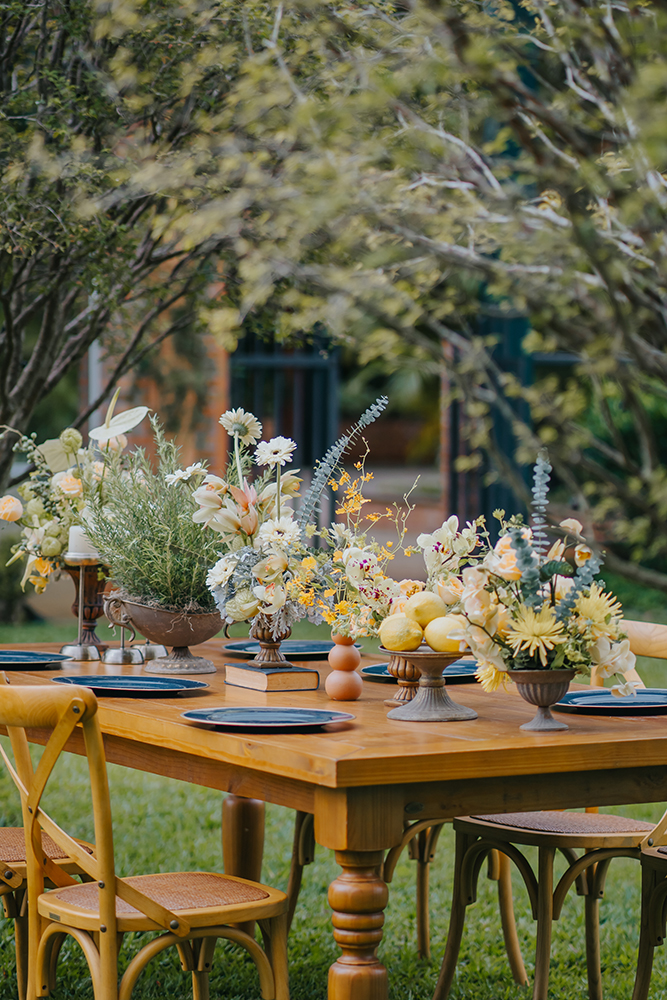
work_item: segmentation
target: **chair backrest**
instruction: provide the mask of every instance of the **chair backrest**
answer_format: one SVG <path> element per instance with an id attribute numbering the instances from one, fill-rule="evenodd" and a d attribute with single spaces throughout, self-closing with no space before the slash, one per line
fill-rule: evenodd
<path id="1" fill-rule="evenodd" d="M 42 829 L 99 887 L 100 920 L 110 934 L 116 934 L 116 895 L 143 913 L 160 927 L 171 930 L 179 936 L 186 936 L 190 928 L 181 917 L 150 899 L 115 875 L 111 813 L 105 755 L 95 696 L 89 689 L 75 686 L 34 686 L 9 684 L 5 674 L 0 673 L 0 724 L 7 727 L 16 764 L 15 768 L 0 745 L 0 753 L 21 795 L 26 844 L 29 908 L 29 918 L 38 921 L 37 901 L 47 879 L 59 887 L 77 883 L 45 855 L 40 842 Z M 95 835 L 94 856 L 62 830 L 41 807 L 42 796 L 57 761 L 77 727 L 81 728 L 88 763 Z M 26 728 L 47 729 L 51 731 L 37 768 L 33 770 L 26 732 Z"/>

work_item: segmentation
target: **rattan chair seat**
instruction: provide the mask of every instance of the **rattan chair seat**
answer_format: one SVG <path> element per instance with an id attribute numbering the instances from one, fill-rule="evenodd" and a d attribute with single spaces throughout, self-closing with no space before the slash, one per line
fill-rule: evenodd
<path id="1" fill-rule="evenodd" d="M 653 829 L 654 824 L 604 813 L 565 812 L 553 811 L 542 811 L 538 812 L 511 813 L 500 815 L 479 815 L 460 818 L 472 822 L 478 821 L 538 833 L 572 835 L 590 835 L 601 834 L 606 835 L 644 833 Z"/>
<path id="2" fill-rule="evenodd" d="M 169 910 L 176 911 L 194 910 L 206 908 L 218 908 L 255 902 L 268 898 L 269 894 L 262 888 L 218 874 L 202 872 L 156 874 L 131 877 L 122 880 Z M 92 882 L 58 889 L 48 893 L 43 897 L 52 909 L 56 898 L 68 906 L 97 913 L 99 892 L 97 883 Z M 133 915 L 142 916 L 138 910 L 120 898 L 116 897 L 116 915 Z"/>
<path id="3" fill-rule="evenodd" d="M 23 828 L 0 827 L 0 862 L 13 863 L 25 863 L 26 859 L 25 841 Z M 42 847 L 48 857 L 54 861 L 67 859 L 68 855 L 46 834 L 42 831 Z M 89 850 L 88 845 L 82 845 Z"/>

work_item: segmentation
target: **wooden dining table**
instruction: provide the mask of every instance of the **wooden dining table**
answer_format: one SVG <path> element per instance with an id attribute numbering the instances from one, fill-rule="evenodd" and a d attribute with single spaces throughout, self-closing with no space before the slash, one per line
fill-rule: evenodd
<path id="1" fill-rule="evenodd" d="M 350 703 L 332 702 L 323 690 L 327 663 L 316 663 L 323 681 L 317 691 L 261 693 L 224 684 L 224 662 L 233 662 L 218 639 L 197 648 L 217 665 L 216 673 L 200 677 L 210 686 L 187 697 L 141 698 L 102 697 L 99 701 L 99 716 L 109 762 L 232 793 L 238 804 L 247 799 L 275 803 L 313 815 L 315 842 L 334 851 L 340 872 L 329 888 L 333 936 L 342 953 L 329 971 L 329 1000 L 387 1000 L 387 973 L 377 956 L 388 893 L 379 871 L 385 852 L 400 842 L 407 824 L 423 819 L 446 820 L 457 815 L 661 801 L 667 798 L 667 716 L 638 718 L 567 715 L 568 731 L 547 733 L 525 732 L 518 728 L 536 712 L 513 691 L 486 694 L 477 683 L 451 686 L 451 697 L 479 713 L 474 721 L 447 723 L 413 723 L 388 720 L 385 702 L 392 690 L 389 685 L 365 682 L 360 700 Z M 312 733 L 212 731 L 182 719 L 184 710 L 224 706 L 286 706 L 348 710 L 355 718 Z M 7 672 L 11 684 L 47 683 L 57 674 L 141 674 L 142 667 L 67 662 L 56 672 L 35 669 Z M 243 810 L 230 810 L 226 837 L 231 841 L 243 839 Z M 47 734 L 34 730 L 28 738 L 42 744 Z M 74 739 L 68 749 L 83 754 L 82 740 Z M 380 656 L 362 659 L 362 666 L 381 660 Z M 54 650 L 55 645 L 34 646 L 30 648 Z"/>

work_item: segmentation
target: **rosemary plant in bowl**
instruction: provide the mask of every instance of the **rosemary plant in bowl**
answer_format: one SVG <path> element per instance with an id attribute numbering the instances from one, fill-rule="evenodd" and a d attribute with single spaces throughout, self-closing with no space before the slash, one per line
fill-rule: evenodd
<path id="1" fill-rule="evenodd" d="M 166 439 L 158 420 L 151 418 L 157 453 L 157 469 L 153 468 L 143 449 L 137 449 L 126 457 L 124 465 L 113 459 L 108 466 L 104 484 L 104 503 L 93 502 L 92 522 L 88 532 L 117 587 L 112 600 L 119 613 L 118 621 L 128 622 L 151 641 L 175 647 L 170 657 L 154 659 L 145 669 L 151 672 L 184 673 L 212 672 L 215 668 L 209 660 L 191 655 L 188 647 L 212 638 L 223 626 L 206 581 L 208 569 L 217 556 L 220 547 L 218 538 L 205 536 L 192 517 L 198 506 L 191 496 L 207 473 L 201 462 L 182 470 L 178 446 Z"/>

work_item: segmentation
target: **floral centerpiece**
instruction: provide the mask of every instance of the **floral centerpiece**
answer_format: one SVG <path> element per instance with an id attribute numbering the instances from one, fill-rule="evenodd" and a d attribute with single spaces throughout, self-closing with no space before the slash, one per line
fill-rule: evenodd
<path id="1" fill-rule="evenodd" d="M 27 437 L 10 428 L 4 428 L 4 433 L 14 433 L 18 438 L 13 450 L 25 455 L 31 467 L 27 481 L 18 486 L 19 498 L 9 495 L 0 498 L 0 519 L 18 523 L 22 528 L 20 540 L 13 548 L 12 562 L 22 558 L 27 559 L 21 586 L 31 583 L 37 593 L 42 593 L 56 571 L 65 567 L 64 555 L 68 547 L 70 529 L 74 526 L 86 526 L 88 512 L 93 498 L 103 499 L 105 478 L 111 456 L 120 453 L 127 445 L 126 432 L 138 425 L 148 411 L 146 407 L 137 407 L 113 416 L 118 395 L 117 391 L 110 405 L 104 423 L 90 431 L 88 445 L 84 448 L 82 435 L 74 428 L 66 428 L 58 438 L 37 445 L 35 433 Z"/>
<path id="2" fill-rule="evenodd" d="M 226 479 L 209 474 L 193 495 L 200 506 L 193 519 L 218 536 L 223 549 L 208 575 L 208 583 L 225 623 L 251 621 L 251 634 L 268 646 L 288 637 L 292 624 L 305 617 L 318 625 L 333 608 L 335 588 L 334 551 L 314 546 L 316 536 L 331 541 L 328 532 L 318 530 L 315 520 L 320 495 L 335 473 L 342 456 L 365 426 L 374 421 L 387 404 L 383 397 L 366 411 L 355 426 L 334 444 L 314 470 L 312 481 L 296 513 L 292 505 L 301 481 L 294 471 L 282 472 L 296 448 L 296 442 L 281 436 L 260 442 L 262 428 L 255 416 L 240 409 L 226 411 L 219 420 L 233 440 L 233 457 Z M 257 471 L 250 482 L 253 465 Z"/>
<path id="3" fill-rule="evenodd" d="M 496 512 L 502 530 L 496 545 L 482 544 L 473 564 L 464 569 L 456 581 L 446 578 L 442 583 L 458 595 L 457 608 L 465 621 L 461 636 L 478 660 L 478 678 L 486 690 L 494 690 L 516 678 L 519 671 L 572 670 L 587 676 L 594 667 L 600 677 L 616 677 L 620 682 L 611 689 L 618 696 L 634 694 L 636 685 L 623 677 L 634 668 L 636 659 L 621 626 L 622 607 L 596 578 L 602 563 L 585 541 L 581 523 L 572 517 L 559 523 L 563 536 L 550 544 L 545 530 L 550 466 L 545 455 L 540 455 L 536 463 L 533 490 L 534 523 L 533 530 L 516 517 L 505 520 L 504 512 Z M 571 549 L 571 560 L 565 557 Z"/>
<path id="4" fill-rule="evenodd" d="M 401 609 L 406 599 L 424 587 L 423 582 L 407 579 L 396 581 L 387 571 L 400 550 L 412 554 L 413 550 L 404 548 L 408 517 L 415 506 L 410 503 L 411 490 L 403 497 L 404 507 L 396 503 L 381 513 L 363 514 L 363 508 L 370 501 L 363 495 L 364 485 L 372 479 L 372 473 L 365 471 L 365 457 L 354 465 L 355 474 L 343 470 L 338 478 L 331 479 L 329 484 L 337 499 L 336 515 L 344 520 L 321 530 L 320 536 L 333 550 L 330 586 L 326 593 L 327 600 L 318 599 L 323 618 L 335 632 L 355 639 L 378 634 L 379 627 L 387 616 Z M 369 535 L 371 527 L 384 519 L 395 526 L 397 541 L 388 540 L 384 545 Z"/>

